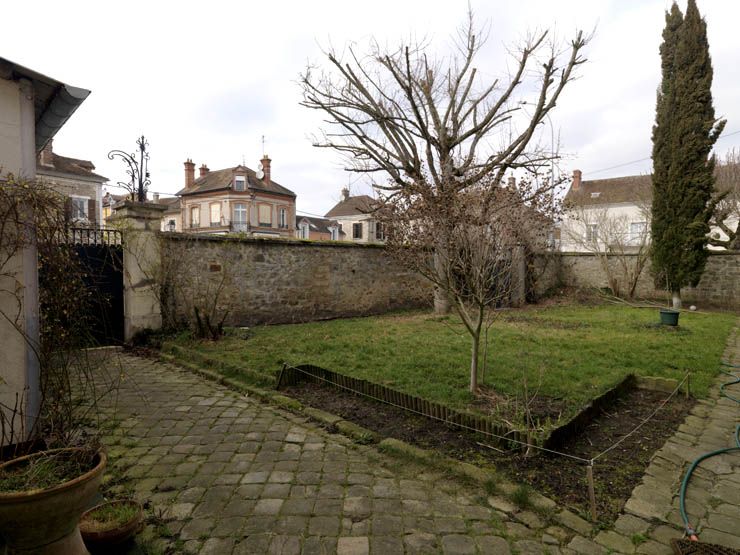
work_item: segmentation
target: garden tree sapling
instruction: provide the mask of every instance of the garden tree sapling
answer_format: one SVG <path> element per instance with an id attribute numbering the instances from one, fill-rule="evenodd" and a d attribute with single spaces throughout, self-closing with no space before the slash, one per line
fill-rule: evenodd
<path id="1" fill-rule="evenodd" d="M 536 144 L 539 126 L 554 107 L 566 85 L 575 78 L 574 70 L 585 61 L 581 53 L 588 40 L 579 31 L 564 51 L 548 41 L 548 32 L 530 36 L 514 55 L 514 69 L 507 78 L 492 80 L 481 75 L 476 66 L 484 41 L 474 27 L 473 15 L 469 12 L 467 21 L 454 41 L 454 50 L 445 58 L 433 59 L 425 42 L 413 42 L 388 49 L 372 41 L 366 54 L 349 45 L 344 56 L 331 48 L 327 53 L 328 68 L 322 71 L 310 65 L 300 77 L 304 106 L 323 112 L 328 126 L 314 142 L 317 147 L 334 149 L 346 158 L 347 170 L 377 176 L 377 188 L 389 203 L 417 196 L 422 199 L 420 206 L 439 206 L 448 200 L 459 207 L 458 196 L 481 187 L 496 187 L 510 170 L 520 170 L 535 174 L 548 168 L 555 153 Z M 449 308 L 450 292 L 442 288 L 446 279 L 436 279 L 435 306 L 442 313 Z M 441 266 L 448 263 L 443 241 L 432 246 Z M 525 95 L 528 111 L 521 110 Z M 436 224 L 441 220 L 435 215 L 430 222 Z M 428 230 L 432 237 L 438 236 L 435 230 Z"/>
<path id="2" fill-rule="evenodd" d="M 386 247 L 389 253 L 402 264 L 419 273 L 447 294 L 471 338 L 471 355 L 469 389 L 477 394 L 479 379 L 485 368 L 485 357 L 481 358 L 481 339 L 487 345 L 488 331 L 497 313 L 495 308 L 524 298 L 524 279 L 522 267 L 526 250 L 545 249 L 548 232 L 552 227 L 554 206 L 547 185 L 539 185 L 533 180 L 496 186 L 483 179 L 475 186 L 463 191 L 448 189 L 442 194 L 427 195 L 424 186 L 416 192 L 408 187 L 382 198 L 375 214 L 386 230 Z"/>
<path id="3" fill-rule="evenodd" d="M 706 22 L 702 19 L 694 0 L 688 0 L 685 18 L 676 4 L 667 13 L 661 48 L 662 81 L 658 92 L 653 140 L 652 266 L 656 285 L 670 292 L 674 309 L 681 307 L 681 287 L 698 285 L 706 263 L 709 223 L 713 206 L 714 176 L 715 159 L 711 151 L 726 122 L 715 118 L 711 90 L 713 74 L 706 31 Z"/>

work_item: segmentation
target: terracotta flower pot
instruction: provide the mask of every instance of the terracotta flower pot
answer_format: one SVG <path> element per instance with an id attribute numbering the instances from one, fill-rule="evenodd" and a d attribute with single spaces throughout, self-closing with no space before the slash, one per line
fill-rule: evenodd
<path id="1" fill-rule="evenodd" d="M 88 552 L 82 540 L 78 525 L 80 517 L 95 495 L 99 487 L 107 461 L 106 453 L 99 451 L 96 455 L 95 466 L 84 474 L 52 488 L 16 493 L 0 493 L 0 533 L 6 541 L 8 554 L 65 555 L 86 555 Z M 81 451 L 81 449 L 70 448 L 52 450 L 14 459 L 0 465 L 0 470 L 6 469 L 42 455 L 55 453 Z"/>
<path id="2" fill-rule="evenodd" d="M 85 512 L 80 520 L 80 529 L 84 542 L 91 550 L 95 550 L 110 546 L 121 544 L 135 535 L 141 527 L 143 518 L 143 511 L 140 503 L 131 499 L 122 499 L 101 504 Z M 123 522 L 111 522 L 109 526 L 102 528 L 94 526 L 92 522 L 95 511 L 105 507 L 125 506 L 129 505 L 135 508 L 135 515 Z"/>

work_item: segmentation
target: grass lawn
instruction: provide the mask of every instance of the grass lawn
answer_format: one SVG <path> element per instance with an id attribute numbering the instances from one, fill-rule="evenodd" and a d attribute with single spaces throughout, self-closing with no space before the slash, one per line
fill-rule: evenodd
<path id="1" fill-rule="evenodd" d="M 705 395 L 711 380 L 718 372 L 718 364 L 728 336 L 737 318 L 727 313 L 681 313 L 679 329 L 668 329 L 653 325 L 659 318 L 657 309 L 638 309 L 617 305 L 560 305 L 503 311 L 488 333 L 488 365 L 483 384 L 509 396 L 522 395 L 523 378 L 526 374 L 530 390 L 539 384 L 539 395 L 563 399 L 566 403 L 565 414 L 571 414 L 586 402 L 620 381 L 628 373 L 681 379 L 687 370 L 691 371 L 692 393 L 700 397 Z M 256 327 L 248 340 L 228 337 L 218 342 L 193 342 L 184 336 L 177 340 L 179 344 L 229 364 L 272 375 L 283 364 L 311 364 L 392 387 L 402 391 L 459 408 L 467 406 L 473 400 L 468 391 L 469 337 L 455 316 L 440 318 L 425 312 L 405 312 L 373 317 L 344 319 L 312 323 Z M 220 370 L 231 377 L 240 378 L 237 372 Z"/>

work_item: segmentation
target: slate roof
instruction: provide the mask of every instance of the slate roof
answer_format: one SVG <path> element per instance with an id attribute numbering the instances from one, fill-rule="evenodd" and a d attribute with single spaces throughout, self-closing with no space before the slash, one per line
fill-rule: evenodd
<path id="1" fill-rule="evenodd" d="M 193 187 L 187 189 L 183 189 L 176 193 L 179 196 L 183 196 L 201 193 L 231 189 L 232 188 L 234 172 L 239 169 L 245 170 L 247 177 L 247 185 L 249 190 L 264 192 L 293 197 L 296 196 L 294 192 L 288 189 L 271 179 L 269 183 L 257 179 L 255 171 L 245 166 L 236 166 L 236 167 L 210 171 L 205 176 L 197 178 L 194 182 Z"/>
<path id="2" fill-rule="evenodd" d="M 163 214 L 178 213 L 181 211 L 181 197 L 169 197 L 161 198 L 156 202 L 161 205 L 165 205 L 167 208 Z"/>
<path id="3" fill-rule="evenodd" d="M 351 196 L 346 200 L 341 201 L 334 206 L 330 211 L 325 214 L 325 217 L 329 218 L 333 218 L 345 216 L 362 215 L 367 214 L 372 212 L 375 199 L 367 195 L 360 195 L 356 196 Z"/>
<path id="4" fill-rule="evenodd" d="M 338 222 L 327 218 L 323 218 L 304 216 L 296 215 L 296 228 L 298 228 L 300 223 L 305 220 L 309 223 L 310 231 L 329 234 L 330 232 L 329 228 L 332 224 L 338 226 Z M 344 235 L 343 231 L 339 230 L 340 235 Z"/>
<path id="5" fill-rule="evenodd" d="M 581 206 L 591 206 L 618 203 L 639 203 L 649 201 L 652 197 L 652 180 L 651 175 L 636 175 L 614 178 L 582 181 L 577 191 L 571 186 L 564 199 L 564 203 Z"/>
<path id="6" fill-rule="evenodd" d="M 108 178 L 92 172 L 96 168 L 91 161 L 67 157 L 52 153 L 51 158 L 51 165 L 37 163 L 37 172 L 42 174 L 49 171 L 82 177 L 102 182 L 108 181 Z"/>

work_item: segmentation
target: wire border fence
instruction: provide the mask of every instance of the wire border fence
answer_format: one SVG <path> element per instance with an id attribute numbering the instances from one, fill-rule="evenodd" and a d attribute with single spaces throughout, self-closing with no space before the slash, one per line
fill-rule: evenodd
<path id="1" fill-rule="evenodd" d="M 508 446 L 514 444 L 578 461 L 586 466 L 586 479 L 592 521 L 597 521 L 597 515 L 593 471 L 595 462 L 617 447 L 634 434 L 655 416 L 681 389 L 686 383 L 686 396 L 689 397 L 690 372 L 686 374 L 673 390 L 652 412 L 630 431 L 591 459 L 553 449 L 521 439 L 527 435 L 518 430 L 512 430 L 483 416 L 452 409 L 443 405 L 400 392 L 379 384 L 341 374 L 312 365 L 295 366 L 284 364 L 279 373 L 276 386 L 277 390 L 286 385 L 297 385 L 300 375 L 307 376 L 309 381 L 325 383 L 348 392 L 459 428 L 495 439 L 499 445 Z"/>

